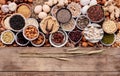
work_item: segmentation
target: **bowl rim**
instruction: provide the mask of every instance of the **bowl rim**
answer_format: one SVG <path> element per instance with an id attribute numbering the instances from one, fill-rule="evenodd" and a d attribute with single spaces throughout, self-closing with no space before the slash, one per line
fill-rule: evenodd
<path id="1" fill-rule="evenodd" d="M 23 5 L 27 6 L 30 10 L 30 13 L 28 17 L 25 18 L 29 18 L 31 16 L 32 12 L 31 11 L 32 9 L 29 4 L 25 3 L 22 3 L 18 5 L 15 12 L 17 13 L 19 12 L 17 12 L 19 7 Z M 21 14 L 21 13 L 20 12 L 20 14 Z"/>
<path id="2" fill-rule="evenodd" d="M 114 34 L 114 39 L 112 43 L 110 44 L 106 44 L 101 41 L 103 40 L 100 40 L 100 44 L 101 43 L 105 46 L 109 46 L 113 45 L 116 40 L 116 36 L 114 32 L 113 36 Z M 107 32 L 107 34 L 108 34 L 108 33 Z"/>
<path id="3" fill-rule="evenodd" d="M 83 16 L 86 17 L 89 21 L 88 25 L 86 25 L 87 27 L 90 23 L 91 25 L 91 22 L 89 18 L 85 15 L 79 15 L 76 20 L 75 25 L 76 25 L 78 29 L 83 30 L 86 28 L 83 29 L 79 27 L 77 21 L 79 20 L 77 19 Z"/>
<path id="4" fill-rule="evenodd" d="M 1 23 L 2 27 L 6 29 L 7 31 L 7 29 L 9 30 L 11 29 L 6 28 L 4 22 L 4 21 L 6 18 L 11 16 L 13 14 L 8 14 L 2 18 Z M 12 29 L 11 26 L 10 28 Z M 9 26 L 10 26 L 10 25 L 9 24 Z"/>
<path id="5" fill-rule="evenodd" d="M 61 9 L 57 10 L 56 14 L 56 18 L 59 23 L 64 23 L 62 24 L 67 23 L 72 19 L 72 14 L 70 10 L 66 8 L 59 8 Z M 59 11 L 64 10 L 62 9 L 69 11 L 70 15 L 70 17 L 69 21 L 65 22 L 62 22 L 58 20 L 57 15 Z"/>
<path id="6" fill-rule="evenodd" d="M 43 27 L 46 20 L 51 19 L 53 19 L 51 20 L 55 19 L 56 26 L 58 27 L 57 30 L 58 31 L 60 27 L 60 25 L 56 18 L 53 16 L 49 16 L 45 17 L 39 24 L 39 27 L 44 34 L 48 34 L 44 31 L 43 32 L 44 28 Z M 50 33 L 52 33 L 51 31 Z"/>
<path id="7" fill-rule="evenodd" d="M 58 10 L 62 8 L 66 8 L 64 7 L 59 7 L 56 5 L 54 5 L 51 9 L 50 13 L 53 17 L 57 18 L 56 17 L 53 13 L 53 10 L 56 8 L 58 8 L 56 12 L 56 14 Z"/>
<path id="8" fill-rule="evenodd" d="M 74 43 L 76 44 L 80 42 L 83 36 L 82 31 L 81 30 L 78 30 L 74 31 L 70 31 L 68 34 L 69 40 Z M 69 35 L 71 32 L 76 32 L 77 31 L 81 32 L 81 38 L 76 42 L 75 42 L 72 40 L 71 39 Z"/>
<path id="9" fill-rule="evenodd" d="M 0 38 L 2 42 L 3 43 L 8 45 L 12 44 L 15 40 L 15 34 L 10 30 L 6 30 L 1 33 L 1 38 Z M 9 43 L 4 42 L 3 38 L 2 40 L 3 34 L 6 32 L 11 32 L 13 35 L 13 40 Z"/>
<path id="10" fill-rule="evenodd" d="M 23 28 L 22 29 L 18 30 L 13 29 L 10 25 L 10 27 L 12 31 L 18 32 L 22 30 L 23 30 L 24 27 L 25 27 L 26 23 L 26 19 L 22 14 L 18 13 L 15 13 L 11 15 L 10 18 L 10 20 L 13 16 L 18 15 L 19 15 L 24 19 L 25 23 L 25 24 Z M 10 23 L 9 22 L 9 24 L 10 24 Z"/>
<path id="11" fill-rule="evenodd" d="M 56 32 L 62 32 L 64 34 L 65 38 L 65 42 L 60 45 L 56 45 L 52 42 L 51 38 L 53 33 L 51 35 L 50 33 L 49 40 L 50 44 L 55 47 L 59 47 L 57 48 L 62 47 L 68 42 L 68 36 L 66 32 L 62 30 Z"/>
<path id="12" fill-rule="evenodd" d="M 105 18 L 104 10 L 100 4 L 97 4 L 90 6 L 88 9 L 86 13 L 86 15 L 89 19 L 91 23 L 92 22 L 95 23 L 99 23 L 103 21 L 104 19 L 105 21 Z M 89 8 L 94 7 L 92 6 L 96 6 L 96 5 L 101 7 L 104 15 L 103 19 L 102 17 L 99 21 L 94 21 L 89 18 L 88 14 L 88 12 Z"/>
<path id="13" fill-rule="evenodd" d="M 17 37 L 18 39 L 17 35 L 21 32 L 22 32 L 24 31 L 20 31 L 16 33 L 15 37 L 15 41 L 18 45 L 23 46 L 27 46 L 25 45 L 29 44 L 29 40 L 26 44 L 22 44 L 17 41 Z"/>
<path id="14" fill-rule="evenodd" d="M 88 26 L 92 26 L 101 27 L 101 28 L 103 35 L 100 37 L 102 38 L 96 41 L 94 40 L 91 41 L 87 39 L 85 34 L 83 34 L 86 40 L 87 40 L 92 43 L 96 43 L 100 41 L 103 37 L 104 36 L 104 32 L 102 28 L 99 24 L 95 23 L 92 23 L 88 25 L 84 30 L 85 31 Z"/>
<path id="15" fill-rule="evenodd" d="M 118 26 L 116 22 L 112 20 L 105 20 L 102 25 L 102 27 L 105 33 L 112 34 L 113 34 L 118 30 Z M 108 22 L 106 21 L 111 21 L 115 23 L 116 29 L 112 32 L 106 32 L 105 28 L 104 30 L 105 27 L 104 26 L 105 22 Z"/>
<path id="16" fill-rule="evenodd" d="M 68 8 L 70 4 L 72 3 L 79 4 L 80 9 L 79 13 L 80 12 L 77 16 L 74 16 L 72 15 L 73 18 L 77 18 L 80 14 L 81 16 L 81 8 L 82 8 L 79 3 L 71 2 L 69 5 L 68 3 L 67 9 L 71 10 L 69 9 L 71 8 Z"/>
<path id="17" fill-rule="evenodd" d="M 37 39 L 39 35 L 39 30 L 36 26 L 32 25 L 27 25 L 29 26 L 25 26 L 23 29 L 23 35 L 27 40 L 31 41 Z M 25 33 L 25 29 L 30 26 L 33 26 L 37 29 L 38 33 L 37 32 L 37 37 L 36 37 L 32 39 L 27 38 L 24 33 Z"/>
<path id="18" fill-rule="evenodd" d="M 27 18 L 26 21 L 26 26 L 30 25 L 34 25 L 35 27 L 36 24 L 31 23 L 33 24 L 27 24 L 28 20 L 31 20 L 29 19 L 34 20 L 35 20 L 37 24 L 37 29 L 38 27 L 39 29 L 39 24 L 35 18 Z"/>
<path id="19" fill-rule="evenodd" d="M 63 25 L 61 22 L 60 27 L 65 31 L 70 32 L 68 31 L 73 31 L 75 29 L 76 25 L 76 20 L 74 18 L 70 19 L 74 21 L 74 25 L 72 26 L 74 26 L 71 30 L 67 30 L 62 27 Z M 66 22 L 66 24 L 67 24 L 67 23 Z"/>
<path id="20" fill-rule="evenodd" d="M 33 46 L 38 47 L 43 46 L 46 40 L 45 35 L 41 32 L 39 32 L 39 36 L 41 34 L 44 38 L 43 42 L 42 43 L 38 45 L 33 43 L 34 42 L 30 41 Z"/>

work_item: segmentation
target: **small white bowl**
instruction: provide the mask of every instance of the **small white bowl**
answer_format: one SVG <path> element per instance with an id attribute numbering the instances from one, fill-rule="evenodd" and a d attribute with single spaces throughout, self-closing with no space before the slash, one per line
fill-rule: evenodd
<path id="1" fill-rule="evenodd" d="M 2 43 L 7 44 L 9 45 L 13 43 L 15 39 L 15 35 L 11 30 L 7 30 L 3 32 L 2 31 L 1 38 Z M 11 32 L 13 35 L 13 40 L 9 43 L 4 42 L 3 38 L 2 40 L 3 34 L 6 32 Z"/>
<path id="2" fill-rule="evenodd" d="M 71 20 L 73 20 L 74 24 L 72 26 L 74 27 L 70 30 L 66 30 L 68 29 L 63 28 L 63 24 L 65 26 L 69 26 L 67 24 L 69 23 L 61 24 L 63 23 L 60 24 L 62 29 L 65 31 L 70 31 L 74 30 L 74 29 L 76 25 L 76 21 L 72 18 Z"/>
<path id="3" fill-rule="evenodd" d="M 114 33 L 114 39 L 112 43 L 110 44 L 106 44 L 101 41 L 103 40 L 99 41 L 105 46 L 109 46 L 113 45 L 116 40 L 116 35 Z"/>
<path id="4" fill-rule="evenodd" d="M 22 30 L 23 30 L 23 28 L 25 27 L 26 23 L 26 19 L 22 14 L 16 13 L 12 15 L 11 14 L 10 19 L 14 16 L 17 15 L 21 15 L 19 16 L 23 17 L 24 21 L 25 21 L 25 25 L 24 26 L 22 29 L 18 30 L 13 29 L 10 25 L 11 30 L 16 31 L 14 32 L 18 32 Z"/>
<path id="5" fill-rule="evenodd" d="M 72 31 L 68 33 L 69 40 L 75 44 L 79 43 L 81 40 L 83 36 L 82 33 L 83 32 L 78 30 L 77 31 L 82 32 L 80 33 L 81 35 L 80 39 L 76 42 L 75 42 L 70 38 L 69 34 L 72 32 L 76 32 L 76 31 Z"/>
<path id="6" fill-rule="evenodd" d="M 86 17 L 89 21 L 88 25 L 91 24 L 90 19 L 85 15 L 81 15 L 77 17 L 75 24 L 77 27 L 78 28 L 81 30 L 85 30 L 79 27 L 77 21 L 79 20 L 77 19 L 83 16 Z M 87 25 L 86 26 L 87 28 Z"/>
<path id="7" fill-rule="evenodd" d="M 54 6 L 53 6 L 50 12 L 51 15 L 56 18 L 57 11 L 62 8 L 65 8 L 63 7 L 59 7 L 56 5 Z M 52 12 L 56 11 L 55 12 L 55 13 Z"/>
<path id="8" fill-rule="evenodd" d="M 88 13 L 87 11 L 87 16 L 91 22 L 98 23 L 102 22 L 105 18 L 105 16 L 98 21 L 94 21 L 89 18 Z M 93 5 L 88 8 L 88 9 L 92 7 L 92 6 L 96 6 L 94 5 Z M 102 6 L 98 4 L 97 4 L 95 5 Z M 103 12 L 104 14 L 104 11 L 102 7 Z"/>
<path id="9" fill-rule="evenodd" d="M 31 39 L 27 38 L 25 34 L 25 29 L 29 26 L 30 26 L 32 25 L 28 25 L 27 27 L 26 25 L 23 29 L 23 35 L 27 40 L 31 41 L 37 39 L 39 35 L 39 29 L 37 27 L 33 25 L 31 26 L 33 26 L 36 27 L 37 31 L 38 30 L 37 36 L 35 38 Z"/>
<path id="10" fill-rule="evenodd" d="M 31 25 L 33 25 L 37 27 L 38 29 L 39 25 L 39 24 L 35 18 L 27 18 L 26 21 L 26 26 Z"/>
<path id="11" fill-rule="evenodd" d="M 73 15 L 72 13 L 72 15 L 73 19 L 74 18 L 78 17 L 81 13 L 81 5 L 80 7 L 79 3 L 71 2 L 77 5 L 79 7 L 76 7 L 80 9 L 80 10 L 78 15 L 74 16 Z M 67 7 L 67 9 L 68 9 L 72 12 L 71 13 L 73 12 L 70 10 L 70 5 L 71 5 L 70 3 Z"/>
<path id="12" fill-rule="evenodd" d="M 7 14 L 2 20 L 1 23 L 3 27 L 4 28 L 8 30 L 12 30 L 11 29 L 9 21 L 11 14 Z"/>
<path id="13" fill-rule="evenodd" d="M 44 34 L 41 32 L 39 32 L 44 38 L 43 42 L 40 44 L 39 45 L 35 44 L 31 41 L 31 44 L 36 47 L 40 47 L 40 46 L 44 45 L 45 41 L 45 39 L 46 39 Z"/>
<path id="14" fill-rule="evenodd" d="M 63 47 L 68 41 L 68 36 L 66 32 L 62 31 L 57 31 L 63 33 L 64 35 L 64 43 L 63 44 L 59 44 L 59 45 L 53 43 L 52 38 L 52 34 L 50 34 L 49 40 L 51 45 L 55 47 Z"/>
<path id="15" fill-rule="evenodd" d="M 103 38 L 104 32 L 101 26 L 97 24 L 93 23 L 91 24 L 89 24 L 84 30 L 84 35 L 85 39 L 92 43 L 97 43 L 98 42 Z M 96 38 L 92 39 L 88 37 L 89 31 L 88 32 L 88 27 L 101 28 L 99 29 L 100 33 L 100 38 Z M 94 32 L 96 32 L 95 30 Z"/>
<path id="16" fill-rule="evenodd" d="M 17 41 L 17 35 L 21 32 L 23 31 L 21 31 L 17 33 L 15 39 L 16 43 L 21 46 L 25 46 L 29 44 L 29 40 L 26 44 L 22 44 Z"/>

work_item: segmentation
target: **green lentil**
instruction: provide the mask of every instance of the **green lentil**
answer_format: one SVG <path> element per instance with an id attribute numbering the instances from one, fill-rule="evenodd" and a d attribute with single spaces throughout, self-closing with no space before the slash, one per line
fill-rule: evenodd
<path id="1" fill-rule="evenodd" d="M 108 44 L 109 44 L 113 43 L 114 39 L 114 34 L 104 34 L 104 36 L 102 40 L 103 43 Z"/>

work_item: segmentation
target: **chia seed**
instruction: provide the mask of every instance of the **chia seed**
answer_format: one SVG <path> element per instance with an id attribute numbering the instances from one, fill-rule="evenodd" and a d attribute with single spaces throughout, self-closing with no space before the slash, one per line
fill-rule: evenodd
<path id="1" fill-rule="evenodd" d="M 70 21 L 72 17 L 72 15 L 69 9 L 62 8 L 63 9 L 59 9 L 57 12 L 57 16 L 56 17 L 58 21 L 58 22 L 62 23 L 66 23 Z"/>
<path id="2" fill-rule="evenodd" d="M 19 30 L 23 29 L 24 25 L 25 27 L 25 22 L 24 18 L 20 15 L 15 15 L 11 17 L 9 23 L 10 21 L 10 27 L 14 30 Z"/>

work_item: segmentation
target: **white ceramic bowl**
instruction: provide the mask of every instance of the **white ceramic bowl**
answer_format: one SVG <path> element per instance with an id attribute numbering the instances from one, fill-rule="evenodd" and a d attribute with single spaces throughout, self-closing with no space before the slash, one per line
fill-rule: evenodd
<path id="1" fill-rule="evenodd" d="M 69 40 L 75 44 L 79 43 L 83 36 L 82 33 L 83 32 L 78 30 L 77 31 L 81 32 L 81 34 L 80 32 L 81 36 L 77 42 L 75 42 L 71 39 L 69 35 L 71 33 L 69 32 L 68 34 Z M 70 31 L 73 32 L 77 32 L 75 31 Z"/>
<path id="2" fill-rule="evenodd" d="M 11 30 L 7 30 L 1 33 L 1 39 L 2 43 L 7 44 L 9 45 L 13 43 L 15 39 L 15 35 Z M 13 35 L 13 40 L 9 43 L 7 43 L 2 39 L 3 35 L 5 32 L 11 32 Z"/>
<path id="3" fill-rule="evenodd" d="M 114 33 L 114 39 L 112 43 L 110 44 L 106 44 L 101 41 L 103 40 L 99 41 L 105 46 L 109 46 L 113 45 L 116 40 L 116 35 Z"/>
<path id="4" fill-rule="evenodd" d="M 45 39 L 46 39 L 44 34 L 41 32 L 39 32 L 44 38 L 43 42 L 40 44 L 39 45 L 35 44 L 31 41 L 31 44 L 36 47 L 40 47 L 40 46 L 44 45 L 45 41 Z"/>
<path id="5" fill-rule="evenodd" d="M 102 22 L 105 18 L 105 16 L 98 21 L 94 21 L 89 18 L 88 13 L 87 11 L 87 16 L 91 22 L 98 23 Z M 88 8 L 88 9 L 92 7 L 92 6 L 96 6 L 94 5 L 93 5 Z M 102 6 L 98 4 L 96 4 L 99 6 Z M 103 12 L 104 14 L 104 10 L 102 8 Z"/>
<path id="6" fill-rule="evenodd" d="M 73 28 L 69 30 L 64 28 L 63 26 L 69 26 L 67 24 L 69 23 L 61 24 L 63 23 L 60 24 L 62 29 L 65 31 L 71 31 L 75 28 L 76 24 L 75 20 L 72 18 L 71 21 L 72 19 L 74 24 L 73 25 L 72 24 Z"/>
<path id="7" fill-rule="evenodd" d="M 77 3 L 71 2 L 77 5 L 76 6 L 79 6 L 77 8 L 79 8 L 80 9 L 79 14 L 78 14 L 75 16 L 74 17 L 72 13 L 72 17 L 74 18 L 78 17 L 81 13 L 81 5 L 80 7 L 79 3 Z M 70 3 L 67 7 L 67 10 L 68 8 L 71 12 L 71 13 L 73 12 L 69 9 L 73 9 L 71 7 L 72 7 Z M 74 11 L 74 6 L 73 8 Z M 73 5 L 73 4 L 72 3 L 72 5 Z M 75 8 L 76 8 L 76 7 L 75 7 Z"/>
<path id="8" fill-rule="evenodd" d="M 84 30 L 84 35 L 85 39 L 92 43 L 97 43 L 98 42 L 103 38 L 104 32 L 100 25 L 93 23 L 91 24 L 89 24 Z M 90 34 L 89 33 L 91 32 L 87 29 L 90 28 L 88 27 L 95 28 L 99 29 L 98 28 L 100 29 L 98 30 L 100 33 L 99 32 L 100 37 L 99 38 L 94 36 L 96 35 L 94 34 L 98 34 L 96 33 L 97 31 L 95 29 L 93 29 L 94 33 L 91 33 L 92 34 L 92 38 L 89 37 Z"/>
<path id="9" fill-rule="evenodd" d="M 26 21 L 26 26 L 31 25 L 33 25 L 37 27 L 38 29 L 39 25 L 39 24 L 35 18 L 27 18 Z"/>
<path id="10" fill-rule="evenodd" d="M 29 26 L 31 26 L 32 25 L 30 25 L 26 26 L 23 28 L 23 35 L 27 40 L 31 41 L 37 39 L 39 35 L 39 29 L 35 26 L 33 24 L 32 27 L 33 26 L 36 27 L 36 28 L 38 32 L 36 37 L 32 39 L 28 38 L 25 34 L 25 29 Z"/>
<path id="11" fill-rule="evenodd" d="M 10 20 L 13 16 L 18 15 L 19 15 L 24 19 L 25 23 L 25 24 L 23 28 L 19 30 L 17 30 L 13 29 L 10 25 L 11 30 L 16 31 L 14 32 L 18 32 L 22 30 L 23 30 L 24 27 L 25 27 L 26 23 L 26 19 L 22 14 L 16 13 L 10 16 Z"/>
<path id="12" fill-rule="evenodd" d="M 21 31 L 17 33 L 15 39 L 16 43 L 21 46 L 25 46 L 29 44 L 29 40 L 26 44 L 22 44 L 17 41 L 17 35 L 21 32 L 23 31 Z"/>
<path id="13" fill-rule="evenodd" d="M 85 15 L 81 15 L 77 17 L 75 24 L 77 27 L 78 28 L 81 30 L 85 30 L 81 28 L 80 28 L 77 22 L 79 18 L 83 16 L 87 18 L 89 21 L 88 25 L 91 23 L 89 18 Z M 86 26 L 87 28 L 87 25 Z"/>
<path id="14" fill-rule="evenodd" d="M 64 43 L 60 44 L 55 44 L 52 40 L 52 34 L 50 34 L 49 40 L 51 45 L 55 47 L 63 47 L 68 41 L 68 36 L 66 32 L 62 31 L 57 31 L 60 32 L 63 34 L 64 34 Z"/>

